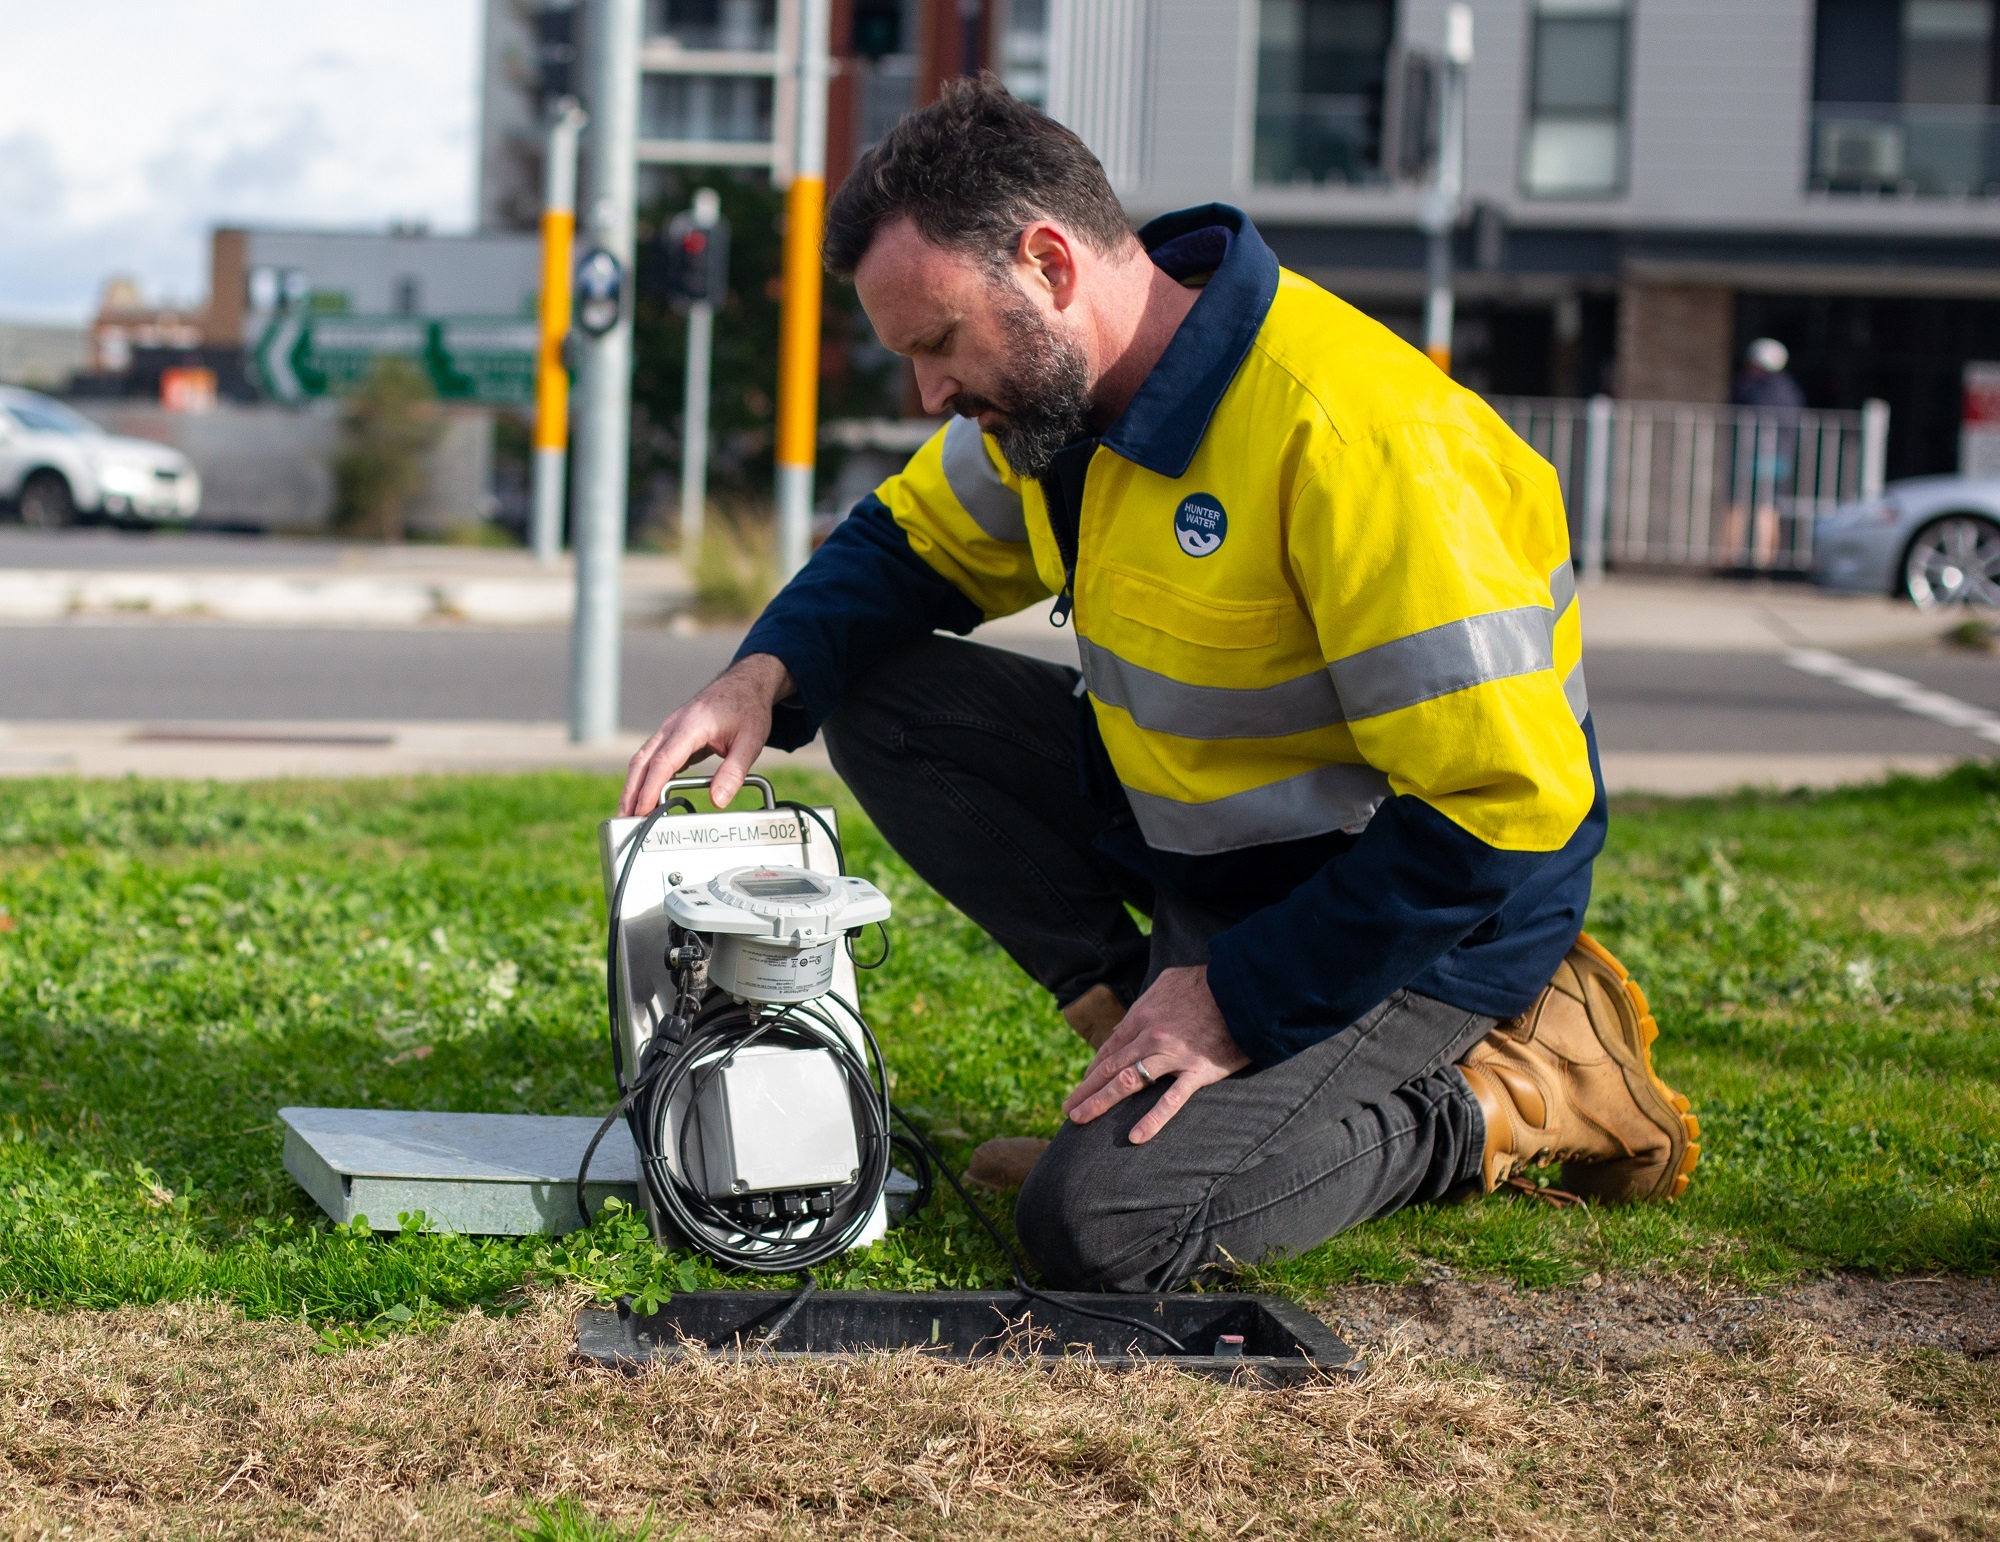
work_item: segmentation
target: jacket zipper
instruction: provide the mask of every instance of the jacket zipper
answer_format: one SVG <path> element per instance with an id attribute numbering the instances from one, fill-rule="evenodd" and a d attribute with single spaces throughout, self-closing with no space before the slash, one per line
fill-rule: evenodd
<path id="1" fill-rule="evenodd" d="M 1041 480 L 1050 515 L 1050 526 L 1064 564 L 1064 585 L 1050 612 L 1051 625 L 1059 628 L 1068 624 L 1074 607 L 1074 585 L 1080 541 L 1081 514 L 1088 469 L 1099 441 L 1093 437 L 1065 447 L 1057 453 Z"/>

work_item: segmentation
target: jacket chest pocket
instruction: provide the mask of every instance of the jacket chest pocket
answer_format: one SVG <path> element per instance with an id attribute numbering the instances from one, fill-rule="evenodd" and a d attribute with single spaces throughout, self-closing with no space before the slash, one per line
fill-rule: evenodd
<path id="1" fill-rule="evenodd" d="M 1296 608 L 1288 601 L 1223 601 L 1198 597 L 1123 573 L 1109 573 L 1109 607 L 1122 622 L 1135 624 L 1203 648 L 1234 650 L 1266 649 L 1279 642 L 1286 615 Z"/>

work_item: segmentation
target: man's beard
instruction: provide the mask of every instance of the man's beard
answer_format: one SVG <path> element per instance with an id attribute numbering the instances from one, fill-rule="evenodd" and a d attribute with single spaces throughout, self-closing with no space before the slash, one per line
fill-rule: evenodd
<path id="1" fill-rule="evenodd" d="M 985 410 L 1000 415 L 991 432 L 1009 466 L 1024 479 L 1038 478 L 1046 472 L 1056 452 L 1087 434 L 1090 415 L 1087 362 L 1080 348 L 1051 329 L 1030 304 L 1022 300 L 1005 308 L 1000 319 L 1009 344 L 1012 363 L 997 379 L 997 399 L 960 392 L 949 404 L 953 412 L 972 417 Z"/>

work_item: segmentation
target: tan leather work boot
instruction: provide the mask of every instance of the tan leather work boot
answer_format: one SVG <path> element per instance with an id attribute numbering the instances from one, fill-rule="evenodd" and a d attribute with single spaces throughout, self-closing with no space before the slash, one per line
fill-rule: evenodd
<path id="1" fill-rule="evenodd" d="M 1126 1015 L 1126 1006 L 1108 986 L 1099 983 L 1061 1009 L 1062 1016 L 1076 1034 L 1083 1039 L 1093 1052 L 1099 1050 Z"/>
<path id="2" fill-rule="evenodd" d="M 1050 1144 L 1049 1139 L 1032 1137 L 995 1137 L 984 1142 L 974 1150 L 965 1174 L 966 1181 L 994 1190 L 1019 1188 Z"/>
<path id="3" fill-rule="evenodd" d="M 967 1181 L 995 1190 L 1019 1188 L 1051 1142 L 1037 1137 L 996 1137 L 983 1142 L 973 1153 L 965 1174 Z M 1100 982 L 1060 1010 L 1067 1024 L 1096 1053 L 1125 1017 L 1127 1007 L 1110 988 Z"/>
<path id="4" fill-rule="evenodd" d="M 1563 1191 L 1612 1203 L 1675 1198 L 1684 1191 L 1699 1155 L 1698 1125 L 1685 1098 L 1668 1087 L 1651 1068 L 1650 1047 L 1659 1032 L 1641 989 L 1615 957 L 1587 934 L 1581 936 L 1530 1011 L 1496 1029 L 1461 1061 L 1461 1072 L 1480 1103 L 1488 1131 L 1482 1173 L 1489 1193 L 1520 1167 L 1561 1160 Z"/>

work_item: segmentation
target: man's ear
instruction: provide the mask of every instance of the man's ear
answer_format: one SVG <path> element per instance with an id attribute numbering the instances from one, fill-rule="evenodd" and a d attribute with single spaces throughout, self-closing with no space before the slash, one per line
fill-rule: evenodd
<path id="1" fill-rule="evenodd" d="M 1016 262 L 1022 282 L 1032 290 L 1036 285 L 1045 289 L 1056 310 L 1066 309 L 1076 298 L 1078 291 L 1076 253 L 1069 234 L 1051 221 L 1041 220 L 1032 223 L 1023 230 L 1017 243 Z"/>

